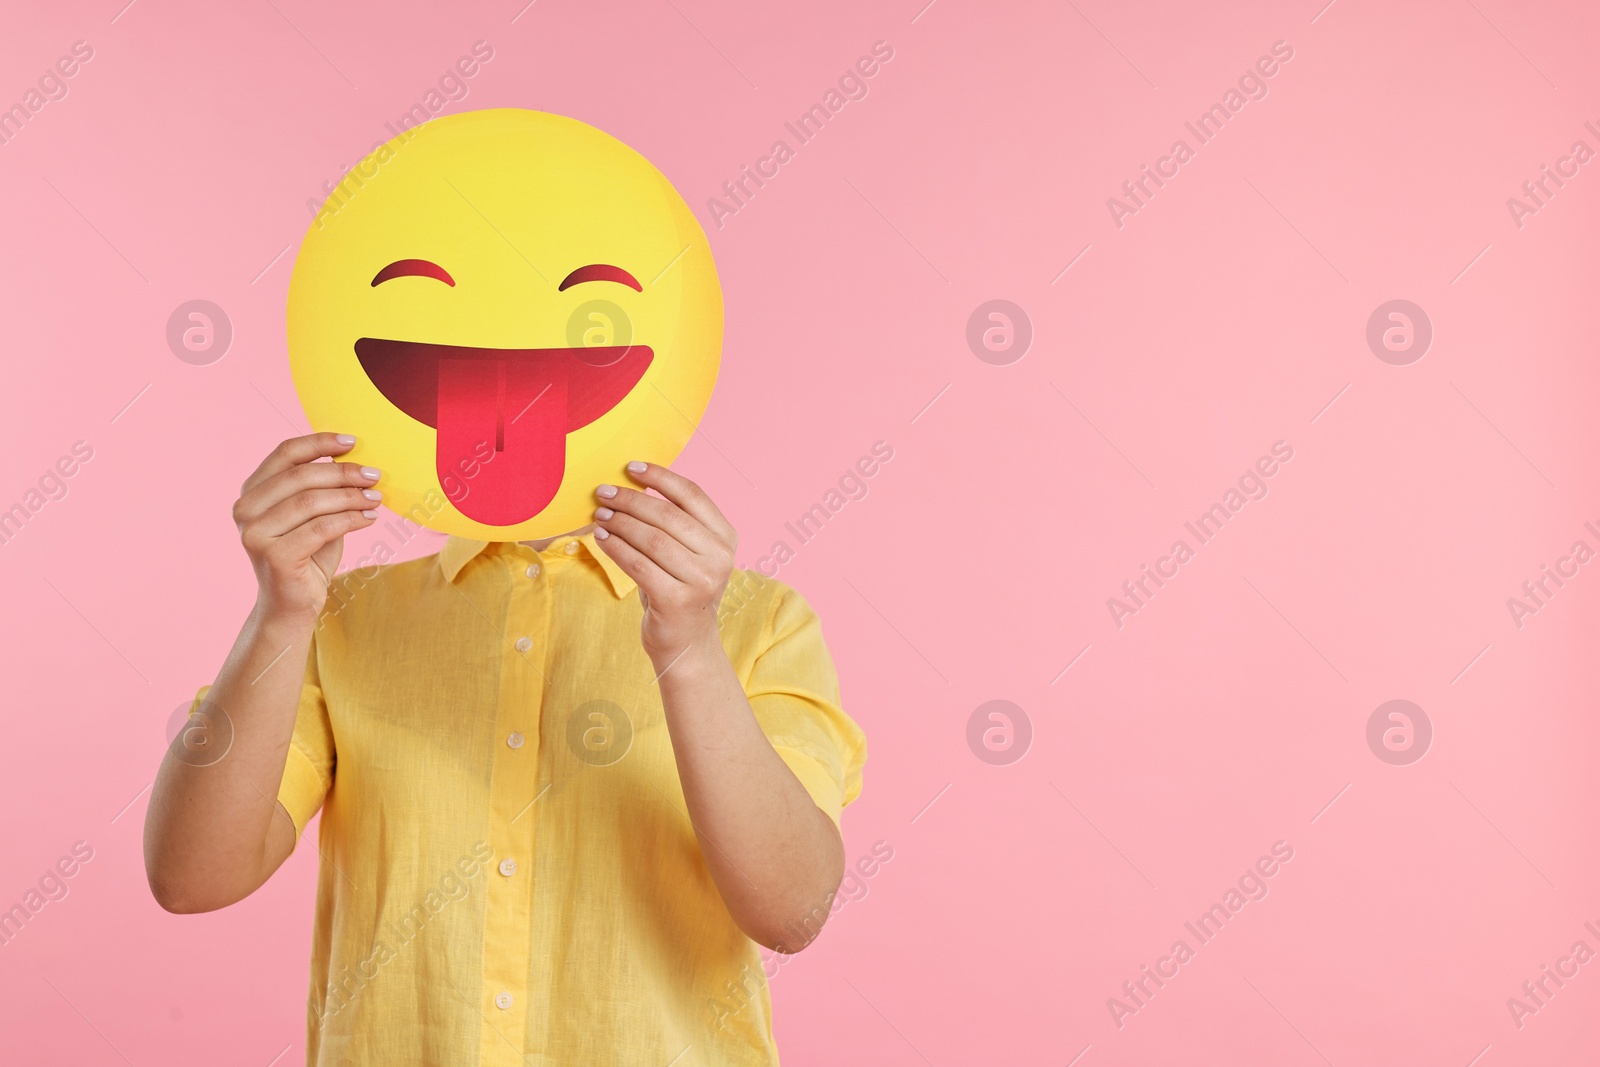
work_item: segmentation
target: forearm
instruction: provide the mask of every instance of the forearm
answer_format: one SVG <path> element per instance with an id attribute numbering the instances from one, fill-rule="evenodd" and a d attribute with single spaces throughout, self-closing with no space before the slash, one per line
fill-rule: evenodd
<path id="1" fill-rule="evenodd" d="M 750 937 L 768 948 L 796 952 L 818 932 L 843 874 L 843 849 L 837 827 L 820 809 L 768 741 L 754 715 L 739 680 L 714 634 L 673 661 L 658 681 L 686 803 L 708 867 L 733 918 Z"/>
<path id="2" fill-rule="evenodd" d="M 146 868 L 152 890 L 161 906 L 174 911 L 207 911 L 234 903 L 259 887 L 293 847 L 294 831 L 275 802 L 298 707 L 304 668 L 315 623 L 309 618 L 273 618 L 258 606 L 247 619 L 209 694 L 188 724 L 167 750 L 153 789 L 145 827 Z"/>

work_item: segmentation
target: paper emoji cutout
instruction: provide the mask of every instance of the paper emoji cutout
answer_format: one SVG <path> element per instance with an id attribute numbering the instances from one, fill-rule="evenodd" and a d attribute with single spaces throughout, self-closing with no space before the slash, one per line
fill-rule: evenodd
<path id="1" fill-rule="evenodd" d="M 597 484 L 620 482 L 630 459 L 670 464 L 692 436 L 713 390 L 719 365 L 723 322 L 722 296 L 706 236 L 687 205 L 657 168 L 621 142 L 577 120 L 528 110 L 492 109 L 442 117 L 400 134 L 357 165 L 322 206 L 300 248 L 288 292 L 288 346 L 295 387 L 314 429 L 356 435 L 358 446 L 342 459 L 380 468 L 386 507 L 430 529 L 485 540 L 523 540 L 569 532 L 591 523 Z"/>

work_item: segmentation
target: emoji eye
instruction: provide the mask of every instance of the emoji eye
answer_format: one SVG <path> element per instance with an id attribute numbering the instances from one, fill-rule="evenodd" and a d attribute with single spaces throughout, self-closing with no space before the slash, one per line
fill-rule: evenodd
<path id="1" fill-rule="evenodd" d="M 620 283 L 642 292 L 642 286 L 627 270 L 608 264 L 590 264 L 573 270 L 559 285 L 558 291 L 564 291 L 570 287 L 587 282 L 604 281 Z"/>
<path id="2" fill-rule="evenodd" d="M 373 278 L 371 285 L 375 287 L 384 282 L 396 278 L 412 276 L 433 278 L 454 287 L 455 283 L 449 274 L 440 266 L 430 261 L 418 259 L 405 259 L 393 262 L 386 266 Z"/>

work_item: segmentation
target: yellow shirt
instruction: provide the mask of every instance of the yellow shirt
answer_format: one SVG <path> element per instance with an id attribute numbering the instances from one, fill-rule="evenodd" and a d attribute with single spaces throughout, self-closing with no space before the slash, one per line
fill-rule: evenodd
<path id="1" fill-rule="evenodd" d="M 733 923 L 703 860 L 685 806 L 652 664 L 640 646 L 641 607 L 633 581 L 585 536 L 560 538 L 541 554 L 521 544 L 450 539 L 435 557 L 345 573 L 335 580 L 313 644 L 279 798 L 300 832 L 323 809 L 306 1057 L 309 1064 L 584 1067 L 776 1064 L 760 949 Z M 720 608 L 721 639 L 766 736 L 815 801 L 833 820 L 860 791 L 865 737 L 840 706 L 836 676 L 814 612 L 793 589 L 752 572 L 735 571 Z"/>

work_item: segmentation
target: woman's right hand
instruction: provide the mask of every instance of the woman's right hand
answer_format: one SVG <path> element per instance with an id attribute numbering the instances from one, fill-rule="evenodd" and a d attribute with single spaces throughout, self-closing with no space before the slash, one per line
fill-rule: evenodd
<path id="1" fill-rule="evenodd" d="M 245 482 L 232 514 L 259 581 L 258 608 L 269 617 L 314 623 L 326 600 L 328 587 L 340 561 L 344 535 L 373 524 L 382 494 L 373 487 L 381 474 L 377 469 L 344 462 L 317 462 L 347 453 L 356 444 L 353 436 L 318 433 L 282 441 Z"/>

